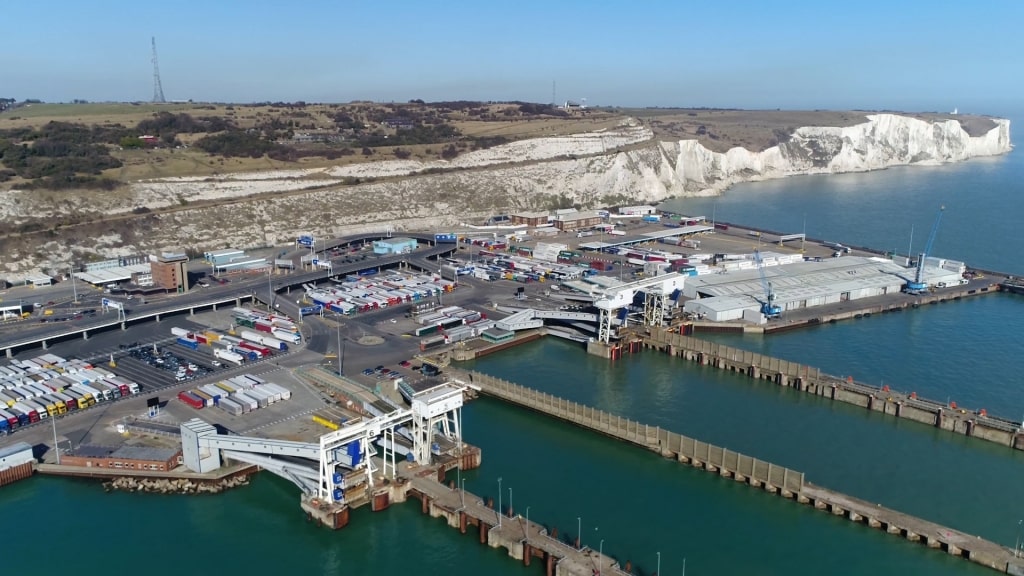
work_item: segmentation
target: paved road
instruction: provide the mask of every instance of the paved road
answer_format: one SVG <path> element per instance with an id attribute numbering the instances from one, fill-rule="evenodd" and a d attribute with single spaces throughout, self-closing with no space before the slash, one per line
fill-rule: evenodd
<path id="1" fill-rule="evenodd" d="M 427 259 L 457 250 L 456 244 L 442 244 L 410 254 L 387 256 L 348 264 L 342 263 L 343 257 L 332 260 L 332 271 L 320 270 L 309 272 L 298 272 L 284 276 L 248 278 L 208 288 L 197 288 L 187 293 L 168 299 L 152 299 L 143 304 L 142 299 L 127 300 L 120 297 L 110 298 L 125 303 L 127 321 L 180 311 L 193 306 L 200 306 L 219 299 L 223 301 L 254 296 L 264 302 L 270 302 L 284 314 L 297 318 L 299 314 L 299 307 L 293 299 L 280 297 L 279 292 L 292 287 L 300 287 L 306 283 L 321 281 L 331 277 L 357 273 L 362 270 L 393 266 L 405 262 L 423 269 L 431 269 L 438 266 Z M 31 324 L 19 323 L 7 327 L 0 335 L 0 350 L 34 343 L 46 339 L 62 338 L 89 330 L 112 326 L 119 324 L 116 310 L 62 323 Z M 359 241 L 365 238 L 379 238 L 381 235 L 363 235 L 332 241 L 341 244 Z"/>

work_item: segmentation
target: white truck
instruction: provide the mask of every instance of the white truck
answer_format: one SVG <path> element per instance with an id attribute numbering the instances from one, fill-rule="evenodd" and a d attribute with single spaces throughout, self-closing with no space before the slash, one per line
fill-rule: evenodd
<path id="1" fill-rule="evenodd" d="M 227 349 L 219 348 L 215 348 L 214 353 L 215 357 L 234 364 L 237 365 L 243 365 L 244 359 L 241 355 Z"/>

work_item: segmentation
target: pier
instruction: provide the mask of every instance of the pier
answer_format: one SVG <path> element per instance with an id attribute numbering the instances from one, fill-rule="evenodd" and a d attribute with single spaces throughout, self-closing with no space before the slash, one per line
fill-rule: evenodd
<path id="1" fill-rule="evenodd" d="M 469 372 L 460 374 L 457 381 L 482 394 L 542 413 L 647 449 L 714 474 L 814 508 L 903 538 L 1004 573 L 1024 574 L 1024 558 L 1015 557 L 1013 550 L 996 543 L 873 503 L 812 484 L 799 472 L 655 427 L 627 419 L 587 406 L 483 374 Z"/>
<path id="2" fill-rule="evenodd" d="M 542 562 L 547 576 L 591 576 L 602 574 L 627 576 L 629 572 L 622 570 L 616 560 L 587 547 L 580 547 L 579 534 L 572 545 L 563 542 L 541 525 L 514 513 L 513 509 L 495 510 L 491 501 L 486 502 L 480 497 L 452 486 L 448 487 L 439 482 L 436 468 L 403 465 L 397 470 L 407 495 L 420 500 L 422 513 L 445 519 L 450 527 L 456 528 L 463 534 L 473 530 L 478 536 L 479 542 L 494 548 L 505 548 L 509 556 L 529 567 L 535 559 Z"/>
<path id="3" fill-rule="evenodd" d="M 1018 450 L 1024 450 L 1024 432 L 1020 423 L 988 414 L 985 409 L 970 410 L 957 406 L 955 402 L 945 403 L 918 397 L 915 392 L 903 393 L 892 390 L 889 386 L 878 387 L 855 381 L 851 376 L 845 379 L 822 373 L 820 369 L 652 327 L 634 341 L 647 348 L 659 350 L 700 364 L 745 375 L 753 379 L 771 382 L 780 386 L 791 387 L 803 392 L 858 406 L 863 408 L 1003 445 Z M 632 346 L 623 346 L 627 350 L 633 350 Z"/>

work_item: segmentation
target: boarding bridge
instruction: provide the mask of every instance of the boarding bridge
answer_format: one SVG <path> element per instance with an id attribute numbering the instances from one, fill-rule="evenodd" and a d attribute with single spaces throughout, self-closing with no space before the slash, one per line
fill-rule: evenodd
<path id="1" fill-rule="evenodd" d="M 667 310 L 668 298 L 674 291 L 682 289 L 685 277 L 675 272 L 655 277 L 643 279 L 603 290 L 604 295 L 593 304 L 599 309 L 598 328 L 598 341 L 608 344 L 612 334 L 612 320 L 618 310 L 629 306 L 633 303 L 636 293 L 641 292 L 645 293 L 644 320 L 646 325 L 661 326 Z"/>
<path id="2" fill-rule="evenodd" d="M 495 322 L 495 327 L 508 331 L 515 331 L 542 327 L 545 320 L 560 320 L 580 322 L 598 322 L 598 314 L 591 313 L 555 310 L 543 310 L 525 309 L 516 312 L 505 318 Z"/>
<path id="3" fill-rule="evenodd" d="M 372 462 L 377 453 L 374 444 L 378 442 L 383 447 L 384 477 L 396 478 L 396 454 L 409 452 L 400 445 L 398 436 L 412 437 L 412 453 L 416 462 L 429 463 L 438 443 L 444 438 L 461 446 L 463 387 L 446 383 L 423 391 L 413 396 L 411 409 L 401 409 L 370 419 L 363 419 L 321 436 L 316 444 L 273 439 L 219 434 L 215 427 L 197 418 L 181 423 L 182 454 L 185 466 L 194 472 L 207 473 L 220 468 L 224 457 L 257 465 L 294 483 L 308 495 L 315 495 L 325 502 L 345 504 L 347 492 L 364 493 L 363 487 L 373 488 L 378 470 Z"/>

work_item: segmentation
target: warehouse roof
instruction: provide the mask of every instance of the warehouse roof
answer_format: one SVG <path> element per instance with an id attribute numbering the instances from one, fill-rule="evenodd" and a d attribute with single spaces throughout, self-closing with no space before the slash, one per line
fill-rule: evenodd
<path id="1" fill-rule="evenodd" d="M 130 280 L 133 274 L 138 273 L 147 273 L 151 272 L 151 268 L 150 263 L 143 263 L 134 265 L 95 270 L 88 272 L 78 272 L 74 273 L 74 277 L 78 279 L 94 285 L 100 285 Z"/>
<path id="2" fill-rule="evenodd" d="M 33 449 L 31 445 L 25 442 L 17 442 L 8 446 L 0 447 L 0 459 L 2 459 L 14 455 L 21 453 L 19 452 L 27 451 L 31 453 Z"/>

